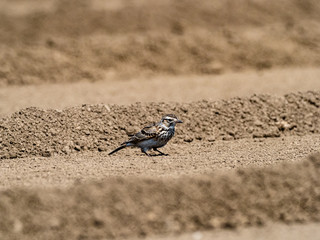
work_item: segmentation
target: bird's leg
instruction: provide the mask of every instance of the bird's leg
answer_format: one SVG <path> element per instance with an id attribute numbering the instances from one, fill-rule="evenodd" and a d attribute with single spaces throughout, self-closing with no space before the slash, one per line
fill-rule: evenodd
<path id="1" fill-rule="evenodd" d="M 141 151 L 145 154 L 150 157 L 150 155 L 145 151 L 147 150 L 141 149 Z"/>
<path id="2" fill-rule="evenodd" d="M 167 156 L 169 155 L 162 152 L 156 148 L 153 148 L 153 150 L 159 152 L 161 156 L 162 155 Z"/>

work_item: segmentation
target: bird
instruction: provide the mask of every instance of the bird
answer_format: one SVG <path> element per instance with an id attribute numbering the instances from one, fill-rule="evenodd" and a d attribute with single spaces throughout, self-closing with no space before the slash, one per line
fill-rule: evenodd
<path id="1" fill-rule="evenodd" d="M 137 133 L 130 137 L 128 141 L 123 142 L 120 146 L 107 155 L 111 155 L 127 147 L 136 147 L 140 148 L 142 152 L 148 156 L 151 156 L 146 152 L 152 149 L 156 151 L 162 155 L 168 155 L 157 149 L 166 145 L 170 139 L 174 136 L 175 131 L 175 127 L 177 123 L 183 123 L 183 121 L 178 119 L 174 114 L 165 114 L 158 123 L 154 123 L 147 126 Z"/>

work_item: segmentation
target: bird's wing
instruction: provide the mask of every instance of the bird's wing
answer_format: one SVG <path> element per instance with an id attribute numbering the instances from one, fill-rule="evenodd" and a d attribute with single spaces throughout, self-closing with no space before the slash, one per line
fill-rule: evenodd
<path id="1" fill-rule="evenodd" d="M 140 132 L 137 133 L 129 139 L 126 143 L 136 143 L 141 141 L 144 140 L 150 139 L 154 137 L 158 134 L 160 130 L 159 126 L 155 125 L 157 124 L 155 123 L 153 124 L 152 124 L 143 128 Z"/>

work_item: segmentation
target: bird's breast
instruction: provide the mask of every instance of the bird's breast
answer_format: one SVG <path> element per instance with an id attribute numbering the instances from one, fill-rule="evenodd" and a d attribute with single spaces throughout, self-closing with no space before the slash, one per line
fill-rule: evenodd
<path id="1" fill-rule="evenodd" d="M 158 141 L 162 141 L 166 142 L 170 140 L 174 135 L 175 130 L 174 129 L 170 129 L 170 127 L 168 130 L 164 130 L 160 132 L 158 137 Z"/>

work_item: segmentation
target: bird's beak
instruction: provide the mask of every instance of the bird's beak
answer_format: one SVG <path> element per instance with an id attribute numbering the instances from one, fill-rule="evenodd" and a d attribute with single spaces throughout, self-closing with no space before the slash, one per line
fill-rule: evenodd
<path id="1" fill-rule="evenodd" d="M 177 123 L 183 123 L 183 121 L 178 119 L 176 122 Z"/>

